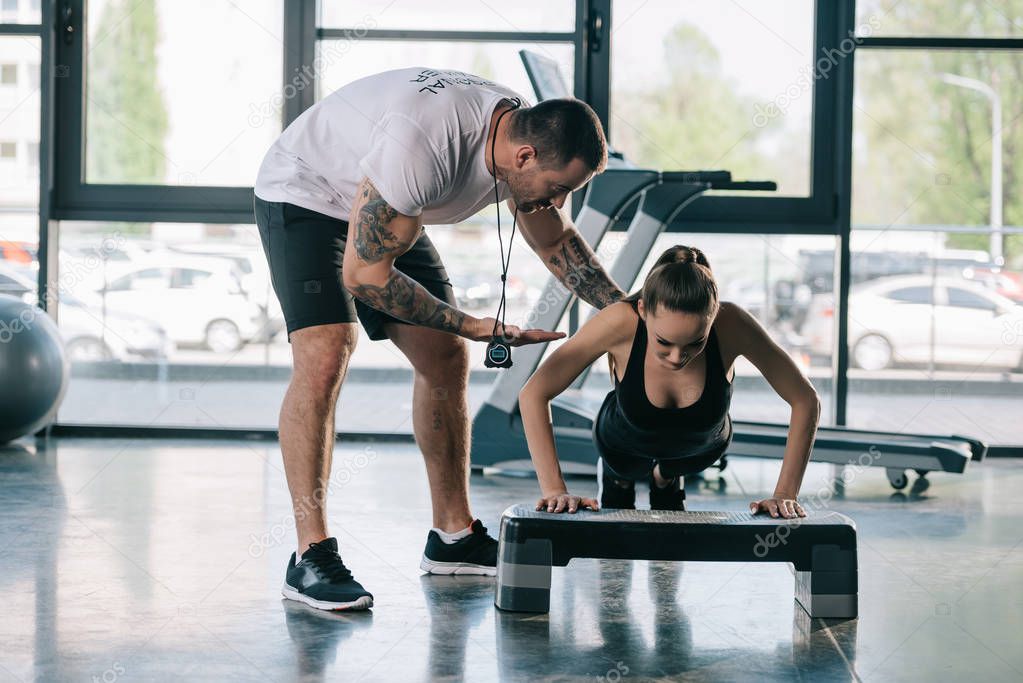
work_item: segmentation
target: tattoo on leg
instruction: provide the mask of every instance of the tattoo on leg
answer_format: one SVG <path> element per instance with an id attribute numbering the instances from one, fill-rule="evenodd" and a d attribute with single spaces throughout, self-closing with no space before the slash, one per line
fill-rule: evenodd
<path id="1" fill-rule="evenodd" d="M 433 415 L 433 430 L 438 432 L 443 430 L 443 426 L 442 416 L 440 410 L 434 408 Z"/>
<path id="2" fill-rule="evenodd" d="M 426 289 L 404 274 L 397 271 L 392 271 L 392 278 L 382 287 L 364 284 L 351 289 L 351 294 L 368 305 L 407 322 L 425 326 L 456 334 L 460 332 L 465 318 L 465 314 L 432 296 Z"/>

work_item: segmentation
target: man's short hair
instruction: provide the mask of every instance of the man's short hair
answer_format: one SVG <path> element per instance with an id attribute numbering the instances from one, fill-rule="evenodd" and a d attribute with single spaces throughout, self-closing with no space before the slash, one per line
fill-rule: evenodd
<path id="1" fill-rule="evenodd" d="M 540 163 L 546 165 L 555 164 L 562 166 L 579 157 L 589 169 L 596 173 L 603 171 L 607 161 L 607 144 L 602 125 L 594 110 L 583 101 L 573 98 L 559 98 L 541 101 L 534 106 L 516 111 L 510 125 L 510 136 L 513 141 L 533 145 L 536 149 Z"/>

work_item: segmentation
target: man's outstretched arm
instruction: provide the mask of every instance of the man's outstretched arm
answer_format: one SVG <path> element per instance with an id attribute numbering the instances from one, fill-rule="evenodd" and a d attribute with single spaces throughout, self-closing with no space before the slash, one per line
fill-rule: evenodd
<path id="1" fill-rule="evenodd" d="M 561 209 L 553 207 L 530 214 L 520 214 L 518 218 L 524 238 L 550 271 L 571 291 L 593 307 L 601 309 L 623 298 L 626 294 L 610 277 L 599 262 L 594 252 Z M 514 212 L 514 205 L 509 201 L 509 208 Z"/>
<path id="2" fill-rule="evenodd" d="M 342 268 L 345 288 L 354 296 L 368 305 L 406 322 L 448 332 L 476 341 L 487 340 L 496 332 L 514 346 L 552 341 L 564 337 L 563 333 L 531 329 L 523 330 L 515 326 L 500 324 L 492 318 L 478 318 L 467 314 L 438 299 L 416 281 L 394 268 L 395 258 L 409 250 L 422 232 L 421 218 L 401 214 L 387 203 L 368 179 L 362 179 L 352 209 L 348 240 Z"/>

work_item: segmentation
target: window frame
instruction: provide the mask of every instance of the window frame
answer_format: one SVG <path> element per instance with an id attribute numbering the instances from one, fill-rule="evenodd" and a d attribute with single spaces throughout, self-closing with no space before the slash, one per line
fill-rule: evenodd
<path id="1" fill-rule="evenodd" d="M 251 189 L 183 186 L 83 185 L 70 169 L 82 169 L 82 41 L 66 44 L 59 10 L 72 9 L 72 29 L 81 35 L 84 0 L 45 0 L 39 24 L 0 24 L 0 36 L 27 36 L 41 39 L 40 99 L 39 297 L 40 307 L 47 308 L 47 290 L 56 286 L 59 220 L 232 223 L 253 223 Z M 719 232 L 761 234 L 816 234 L 836 236 L 835 287 L 837 310 L 833 365 L 832 424 L 845 425 L 848 394 L 848 304 L 851 273 L 851 203 L 854 66 L 858 50 L 908 49 L 993 50 L 1023 51 L 1023 38 L 857 36 L 855 49 L 826 78 L 815 82 L 811 120 L 811 197 L 804 198 L 705 196 L 692 203 L 668 229 L 672 232 Z M 575 0 L 575 94 L 593 107 L 607 129 L 609 112 L 612 0 Z M 316 0 L 279 0 L 285 2 L 281 86 L 286 85 L 286 75 L 314 61 L 317 41 L 340 28 L 318 29 Z M 816 1 L 814 51 L 838 45 L 856 27 L 855 0 Z M 183 428 L 83 427 L 84 432 L 120 435 L 133 432 L 140 435 L 251 434 L 253 430 L 195 430 Z M 314 103 L 315 88 L 305 88 L 294 98 L 285 99 L 281 113 L 284 127 Z M 478 32 L 432 32 L 435 39 L 464 39 Z M 535 34 L 505 34 L 517 41 Z M 485 41 L 495 36 L 479 31 Z"/>
<path id="2" fill-rule="evenodd" d="M 840 227 L 840 206 L 838 191 L 841 176 L 839 147 L 840 139 L 838 124 L 842 100 L 842 83 L 852 68 L 853 53 L 849 53 L 835 65 L 830 77 L 817 79 L 813 86 L 810 125 L 810 193 L 805 197 L 742 196 L 714 195 L 701 196 L 687 206 L 667 228 L 668 232 L 692 232 L 769 234 L 837 235 Z M 838 48 L 848 34 L 844 30 L 847 8 L 854 0 L 818 1 L 814 3 L 813 65 L 823 51 Z M 736 180 L 773 180 L 769 178 L 736 178 Z"/>
<path id="3" fill-rule="evenodd" d="M 87 21 L 88 0 L 63 0 L 71 10 L 70 32 L 62 26 L 62 35 L 71 35 L 70 40 L 55 40 L 57 63 L 63 66 L 64 74 L 56 79 L 56 109 L 62 112 L 56 123 L 56 148 L 59 153 L 54 165 L 54 185 L 51 198 L 54 218 L 68 220 L 195 222 L 214 223 L 253 223 L 252 187 L 194 186 L 89 183 L 84 181 L 85 145 L 85 42 L 82 38 Z M 351 29 L 317 27 L 317 0 L 289 0 L 284 5 L 282 88 L 287 85 L 289 75 L 314 65 L 317 40 L 349 35 Z M 359 30 L 364 39 L 386 39 L 573 42 L 579 52 L 579 33 L 550 33 L 530 32 Z M 305 88 L 295 97 L 285 99 L 282 111 L 282 128 L 286 126 L 313 103 L 315 88 Z M 575 0 L 578 27 L 578 10 L 587 3 Z"/>
<path id="4" fill-rule="evenodd" d="M 60 20 L 60 34 L 66 38 L 54 41 L 58 69 L 55 80 L 55 109 L 63 114 L 56 119 L 55 138 L 54 180 L 51 200 L 53 218 L 61 220 L 204 222 L 209 223 L 249 223 L 253 222 L 252 187 L 183 186 L 140 184 L 114 184 L 88 183 L 84 181 L 85 147 L 85 42 L 83 38 L 87 24 L 87 0 L 63 0 L 65 7 L 70 9 L 70 24 Z"/>

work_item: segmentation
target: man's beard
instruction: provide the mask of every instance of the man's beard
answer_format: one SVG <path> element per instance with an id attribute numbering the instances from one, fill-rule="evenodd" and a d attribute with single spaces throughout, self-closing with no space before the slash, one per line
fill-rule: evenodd
<path id="1" fill-rule="evenodd" d="M 507 181 L 510 189 L 511 197 L 518 211 L 522 213 L 530 213 L 548 208 L 550 204 L 548 200 L 538 199 L 532 199 L 524 192 L 522 186 L 517 178 L 513 180 L 511 178 Z"/>
<path id="2" fill-rule="evenodd" d="M 535 200 L 520 196 L 513 191 L 512 194 L 512 199 L 518 211 L 522 213 L 533 213 L 550 207 L 549 201 L 545 200 Z"/>

